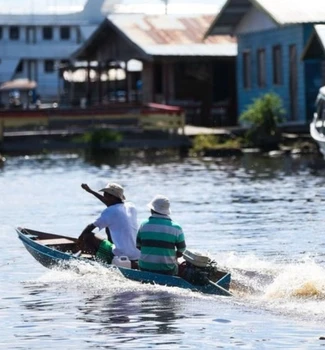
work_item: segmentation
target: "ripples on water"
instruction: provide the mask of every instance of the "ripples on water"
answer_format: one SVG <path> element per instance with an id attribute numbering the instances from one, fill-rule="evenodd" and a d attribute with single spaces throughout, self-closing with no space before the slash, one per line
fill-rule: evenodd
<path id="1" fill-rule="evenodd" d="M 290 348 L 312 348 L 325 344 L 318 338 L 325 335 L 321 327 L 325 319 L 325 289 L 323 225 L 325 169 L 323 160 L 311 158 L 273 158 L 250 155 L 233 159 L 177 159 L 152 158 L 145 160 L 123 159 L 112 162 L 86 161 L 77 155 L 53 155 L 49 156 L 9 158 L 0 169 L 0 210 L 2 217 L 0 228 L 5 248 L 0 259 L 1 320 L 6 333 L 0 340 L 0 348 L 13 349 L 26 349 L 63 348 L 67 349 L 110 348 L 214 348 L 218 347 L 251 349 Z M 108 180 L 119 182 L 125 186 L 127 197 L 137 204 L 139 221 L 149 216 L 145 205 L 157 192 L 170 196 L 174 219 L 183 225 L 189 248 L 207 253 L 224 268 L 231 271 L 233 298 L 200 295 L 192 292 L 159 286 L 148 286 L 125 280 L 116 272 L 88 266 L 79 266 L 79 272 L 46 270 L 30 257 L 16 237 L 14 226 L 21 226 L 75 236 L 103 209 L 99 202 L 81 190 L 80 184 L 85 182 L 95 189 L 102 187 Z"/>

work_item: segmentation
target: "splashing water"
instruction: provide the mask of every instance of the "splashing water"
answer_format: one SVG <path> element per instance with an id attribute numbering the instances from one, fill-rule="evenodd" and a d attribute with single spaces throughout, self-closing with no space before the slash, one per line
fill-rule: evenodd
<path id="1" fill-rule="evenodd" d="M 202 298 L 209 297 L 190 290 L 185 290 L 181 288 L 164 286 L 155 284 L 143 284 L 139 282 L 130 280 L 126 278 L 114 267 L 108 268 L 98 263 L 90 263 L 76 260 L 69 263 L 69 270 L 66 267 L 62 268 L 48 270 L 36 280 L 25 282 L 31 286 L 50 286 L 63 292 L 74 290 L 82 294 L 87 293 L 93 295 L 111 294 L 125 292 L 167 292 L 172 295 L 193 298 Z"/>
<path id="2" fill-rule="evenodd" d="M 272 284 L 268 286 L 265 292 L 265 297 L 270 299 L 283 298 L 290 298 L 294 297 L 301 298 L 312 298 L 316 297 L 319 299 L 325 299 L 325 269 L 312 261 L 302 263 L 292 264 L 283 267 L 283 271 L 277 276 Z"/>

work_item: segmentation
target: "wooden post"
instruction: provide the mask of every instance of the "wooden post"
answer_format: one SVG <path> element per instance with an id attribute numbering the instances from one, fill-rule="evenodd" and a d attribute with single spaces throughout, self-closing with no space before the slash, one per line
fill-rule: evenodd
<path id="1" fill-rule="evenodd" d="M 164 62 L 163 65 L 163 90 L 164 102 L 167 106 L 169 103 L 169 64 L 166 62 Z"/>
<path id="2" fill-rule="evenodd" d="M 97 74 L 97 83 L 98 99 L 98 105 L 101 106 L 103 101 L 103 95 L 102 82 L 101 78 L 102 72 L 102 65 L 101 61 L 98 61 Z"/>
<path id="3" fill-rule="evenodd" d="M 126 98 L 125 102 L 130 102 L 131 82 L 131 79 L 130 81 L 131 75 L 129 74 L 128 65 L 128 61 L 125 61 L 125 73 L 126 75 L 125 84 Z"/>
<path id="4" fill-rule="evenodd" d="M 91 85 L 90 87 L 91 82 L 90 75 L 91 66 L 90 61 L 87 61 L 87 70 L 86 91 L 87 107 L 89 107 L 92 103 L 92 98 Z"/>
<path id="5" fill-rule="evenodd" d="M 119 66 L 115 61 L 114 67 L 114 71 L 115 71 L 113 83 L 114 89 L 114 98 L 115 104 L 118 100 L 118 92 L 117 94 L 118 89 L 117 72 L 117 68 L 118 70 Z"/>

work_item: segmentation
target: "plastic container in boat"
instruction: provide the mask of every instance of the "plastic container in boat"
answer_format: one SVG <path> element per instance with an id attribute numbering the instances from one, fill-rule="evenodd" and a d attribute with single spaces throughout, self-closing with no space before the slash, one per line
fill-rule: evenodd
<path id="1" fill-rule="evenodd" d="M 112 259 L 112 264 L 113 264 L 120 267 L 131 268 L 131 262 L 127 256 L 114 256 L 113 261 Z"/>

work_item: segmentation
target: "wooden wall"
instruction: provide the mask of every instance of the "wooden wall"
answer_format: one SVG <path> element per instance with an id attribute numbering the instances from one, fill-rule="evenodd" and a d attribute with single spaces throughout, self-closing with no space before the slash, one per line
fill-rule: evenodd
<path id="1" fill-rule="evenodd" d="M 301 59 L 302 52 L 305 45 L 304 30 L 303 25 L 297 24 L 298 25 L 285 26 L 253 33 L 238 35 L 237 77 L 238 114 L 241 114 L 253 100 L 268 92 L 273 92 L 278 94 L 282 98 L 288 121 L 302 122 L 306 121 L 306 98 L 305 93 L 306 89 L 305 84 L 304 63 Z M 290 60 L 290 45 L 296 45 L 297 54 L 296 61 L 297 69 L 296 74 L 297 90 L 297 108 L 298 114 L 296 118 L 290 113 L 291 109 L 290 78 L 290 69 L 293 63 Z M 282 49 L 282 70 L 283 74 L 282 83 L 278 85 L 273 84 L 273 46 L 280 45 Z M 257 70 L 257 51 L 263 49 L 266 51 L 266 83 L 264 88 L 258 87 Z M 243 52 L 250 52 L 251 56 L 251 88 L 245 89 L 244 87 Z"/>

